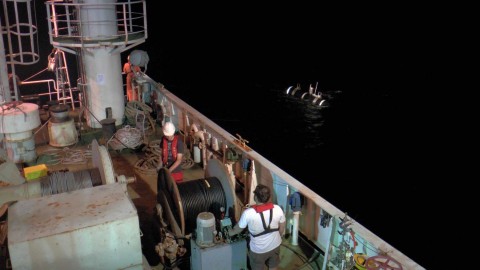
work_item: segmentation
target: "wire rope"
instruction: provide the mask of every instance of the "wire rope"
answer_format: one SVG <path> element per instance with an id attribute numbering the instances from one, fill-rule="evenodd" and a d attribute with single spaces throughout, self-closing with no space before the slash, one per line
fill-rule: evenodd
<path id="1" fill-rule="evenodd" d="M 86 188 L 92 187 L 101 183 L 100 174 L 97 167 L 92 169 L 74 172 L 66 171 L 56 171 L 52 173 L 45 179 L 40 181 L 41 191 L 41 195 L 45 196 L 78 190 Z"/>
<path id="2" fill-rule="evenodd" d="M 192 232 L 196 226 L 196 217 L 202 212 L 212 212 L 216 218 L 220 219 L 222 213 L 221 211 L 221 207 L 226 208 L 226 198 L 220 181 L 215 177 L 211 177 L 207 178 L 177 183 L 178 190 L 180 195 L 181 202 L 183 209 L 185 224 L 185 234 Z"/>

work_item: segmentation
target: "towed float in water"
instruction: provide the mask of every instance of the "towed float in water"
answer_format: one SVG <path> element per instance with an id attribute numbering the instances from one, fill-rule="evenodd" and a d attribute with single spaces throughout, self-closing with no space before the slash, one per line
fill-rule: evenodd
<path id="1" fill-rule="evenodd" d="M 318 82 L 317 81 L 315 87 L 314 87 L 310 84 L 307 91 L 302 90 L 301 85 L 298 83 L 295 87 L 291 86 L 287 88 L 286 93 L 288 95 L 294 96 L 307 101 L 312 104 L 321 107 L 326 107 L 328 103 L 327 103 L 324 95 L 318 89 Z"/>

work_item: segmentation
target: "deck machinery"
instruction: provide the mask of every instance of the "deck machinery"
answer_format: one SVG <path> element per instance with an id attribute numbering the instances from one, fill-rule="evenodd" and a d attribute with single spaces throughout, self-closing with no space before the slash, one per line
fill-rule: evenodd
<path id="1" fill-rule="evenodd" d="M 213 269 L 218 266 L 222 269 L 247 269 L 247 252 L 246 235 L 242 234 L 231 238 L 227 232 L 232 228 L 232 218 L 234 222 L 239 217 L 235 217 L 236 197 L 231 179 L 223 164 L 219 160 L 211 159 L 208 164 L 204 178 L 176 183 L 166 169 L 161 169 L 158 176 L 157 199 L 158 203 L 156 208 L 159 220 L 160 241 L 156 249 L 162 259 L 162 263 L 170 266 L 174 266 L 186 257 L 190 256 L 191 269 Z"/>

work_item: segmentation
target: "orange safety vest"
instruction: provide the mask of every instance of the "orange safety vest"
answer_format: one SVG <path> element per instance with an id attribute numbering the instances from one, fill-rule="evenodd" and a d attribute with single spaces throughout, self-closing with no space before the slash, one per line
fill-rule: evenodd
<path id="1" fill-rule="evenodd" d="M 168 158 L 168 139 L 165 137 L 163 137 L 162 144 L 162 150 L 163 154 L 162 155 L 162 159 L 164 166 L 167 166 Z M 174 160 L 176 159 L 177 155 L 177 148 L 178 136 L 174 134 L 174 138 L 171 144 L 172 156 Z"/>

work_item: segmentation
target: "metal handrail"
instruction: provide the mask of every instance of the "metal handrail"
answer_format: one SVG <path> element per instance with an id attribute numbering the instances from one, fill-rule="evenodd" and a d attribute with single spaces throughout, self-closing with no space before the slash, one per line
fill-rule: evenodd
<path id="1" fill-rule="evenodd" d="M 42 80 L 28 81 L 24 81 L 20 84 L 23 85 L 29 85 L 38 84 L 47 83 L 48 89 L 48 93 L 50 101 L 52 100 L 51 96 L 52 94 L 56 94 L 57 89 L 55 80 L 51 79 L 47 79 L 49 80 Z M 37 94 L 40 96 L 48 94 L 46 93 Z M 53 86 L 53 90 L 55 91 L 52 91 L 52 84 Z"/>
<path id="2" fill-rule="evenodd" d="M 99 41 L 102 42 L 129 44 L 134 43 L 147 38 L 147 29 L 146 4 L 144 0 L 130 1 L 123 3 L 102 3 L 98 4 L 72 3 L 57 2 L 53 1 L 46 2 L 50 42 L 53 44 L 59 43 L 64 44 L 70 47 L 100 46 Z M 115 18 L 106 19 L 96 17 L 79 19 L 79 13 L 91 10 L 98 9 L 98 7 L 105 8 L 115 8 Z M 117 29 L 111 33 L 107 33 L 104 35 L 91 35 L 86 30 L 92 26 L 111 28 Z"/>

